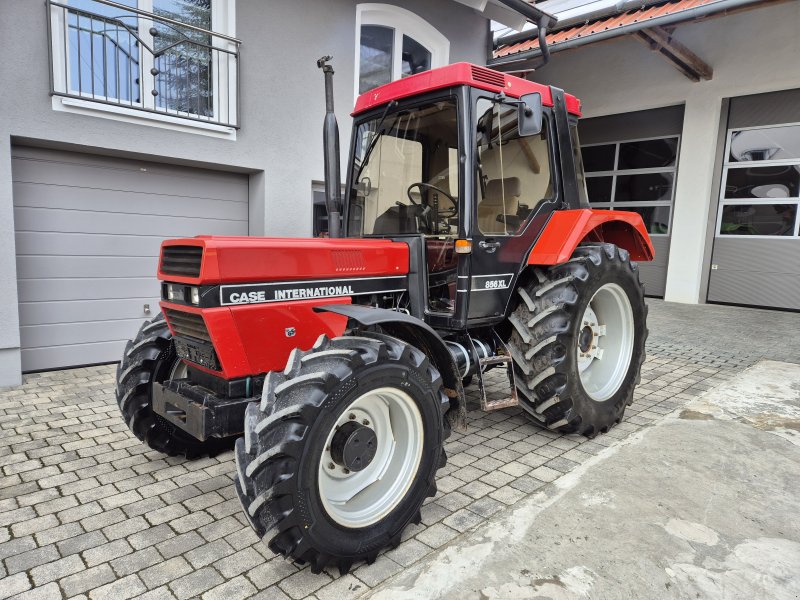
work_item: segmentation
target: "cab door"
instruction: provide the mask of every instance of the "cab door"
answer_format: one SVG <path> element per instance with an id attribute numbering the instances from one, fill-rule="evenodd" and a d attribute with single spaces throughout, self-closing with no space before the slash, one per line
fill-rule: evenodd
<path id="1" fill-rule="evenodd" d="M 552 126 L 549 111 L 545 111 L 541 133 L 524 137 L 518 135 L 518 104 L 502 102 L 490 97 L 479 97 L 475 105 L 474 161 L 475 165 L 473 226 L 471 232 L 472 245 L 468 320 L 470 326 L 494 322 L 503 317 L 530 249 L 556 204 L 557 186 L 553 178 L 555 158 L 549 139 Z"/>

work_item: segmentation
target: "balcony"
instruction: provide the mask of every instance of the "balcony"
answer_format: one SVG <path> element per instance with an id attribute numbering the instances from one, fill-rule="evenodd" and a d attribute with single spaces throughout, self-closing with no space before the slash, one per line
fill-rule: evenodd
<path id="1" fill-rule="evenodd" d="M 241 42 L 236 38 L 211 30 L 212 23 L 226 21 L 227 17 L 215 3 L 213 12 L 211 0 L 180 2 L 173 0 L 46 0 L 51 67 L 50 94 L 61 98 L 64 104 L 97 108 L 126 115 L 137 115 L 165 121 L 233 130 L 239 128 L 239 62 Z"/>

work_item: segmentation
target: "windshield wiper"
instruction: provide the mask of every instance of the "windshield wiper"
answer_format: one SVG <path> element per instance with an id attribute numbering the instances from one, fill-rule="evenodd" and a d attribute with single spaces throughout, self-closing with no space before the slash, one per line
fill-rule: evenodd
<path id="1" fill-rule="evenodd" d="M 385 133 L 382 128 L 384 122 L 390 109 L 397 104 L 397 100 L 393 100 L 388 103 L 383 112 L 381 117 L 376 126 L 376 135 L 370 143 L 367 149 L 356 174 L 354 178 L 354 182 L 358 183 L 363 170 L 368 163 L 369 158 L 377 143 L 381 136 Z"/>

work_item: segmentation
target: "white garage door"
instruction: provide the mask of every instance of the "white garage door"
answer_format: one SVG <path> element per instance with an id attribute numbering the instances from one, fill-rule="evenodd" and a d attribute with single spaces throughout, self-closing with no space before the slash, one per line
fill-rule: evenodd
<path id="1" fill-rule="evenodd" d="M 118 361 L 127 339 L 135 335 L 142 321 L 158 312 L 159 291 L 156 273 L 160 242 L 164 239 L 204 234 L 248 235 L 248 179 L 245 175 L 23 147 L 12 148 L 13 188 L 23 371 L 28 371 Z"/>

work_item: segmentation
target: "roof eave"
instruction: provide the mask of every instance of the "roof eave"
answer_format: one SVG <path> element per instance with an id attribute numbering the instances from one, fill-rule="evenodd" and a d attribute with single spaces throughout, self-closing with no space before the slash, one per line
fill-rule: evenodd
<path id="1" fill-rule="evenodd" d="M 652 27 L 664 26 L 742 7 L 765 2 L 770 0 L 720 0 L 716 2 L 678 12 L 624 25 L 614 29 L 591 34 L 583 37 L 570 39 L 564 42 L 548 44 L 551 53 L 617 37 Z M 501 69 L 511 65 L 519 67 L 518 63 L 534 60 L 541 55 L 539 47 L 533 49 L 513 54 L 492 58 L 487 62 L 488 66 Z"/>

